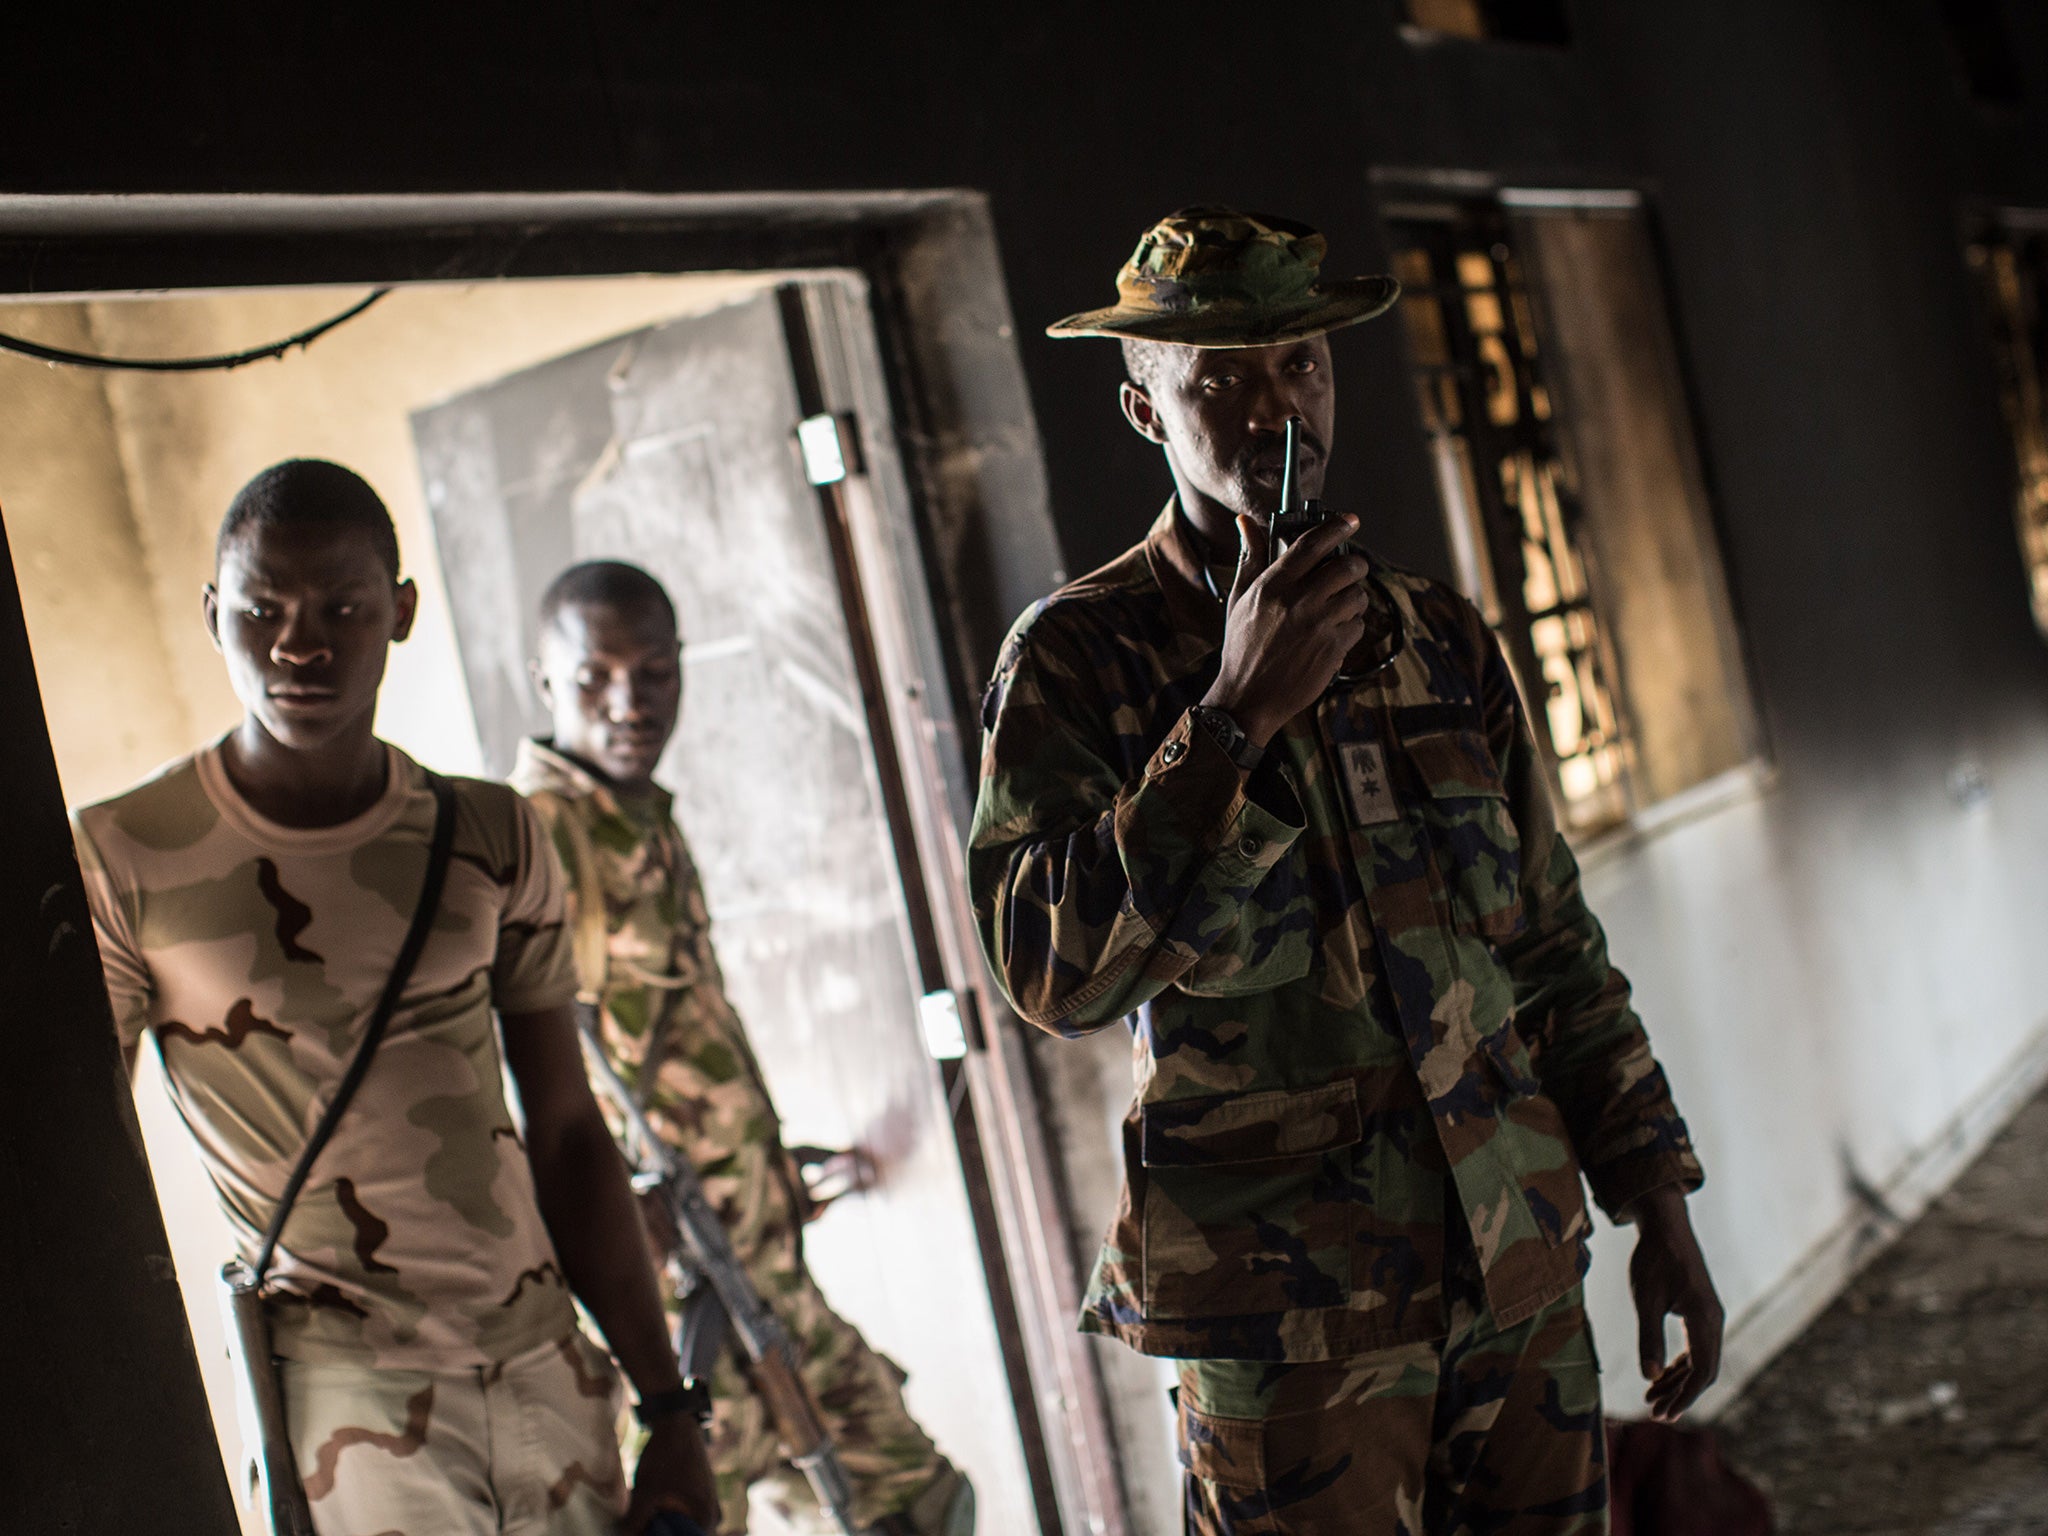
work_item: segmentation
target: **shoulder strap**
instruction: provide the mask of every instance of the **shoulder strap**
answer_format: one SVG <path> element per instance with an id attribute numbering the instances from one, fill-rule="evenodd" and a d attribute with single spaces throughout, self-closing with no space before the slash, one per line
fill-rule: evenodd
<path id="1" fill-rule="evenodd" d="M 317 1157 L 335 1132 L 340 1118 L 362 1082 L 419 957 L 437 913 L 452 854 L 456 815 L 456 799 L 453 785 L 441 775 L 423 770 L 437 806 L 424 882 L 407 933 L 354 1056 L 292 1172 L 266 1232 L 253 1269 L 253 1287 L 260 1288 L 270 1266 L 283 1229 Z"/>

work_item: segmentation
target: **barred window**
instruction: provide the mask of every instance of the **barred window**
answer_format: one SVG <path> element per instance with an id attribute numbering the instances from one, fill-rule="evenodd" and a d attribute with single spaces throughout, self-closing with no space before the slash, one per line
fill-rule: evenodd
<path id="1" fill-rule="evenodd" d="M 2029 230 L 2014 219 L 1986 221 L 1966 251 L 1988 317 L 1999 392 L 2015 455 L 2014 515 L 2036 625 L 2048 635 L 2048 408 L 2044 408 L 2044 364 L 2048 358 L 2048 222 Z"/>
<path id="2" fill-rule="evenodd" d="M 1758 752 L 1753 711 L 1642 210 L 1631 197 L 1605 197 L 1596 202 L 1505 197 L 1394 205 L 1388 212 L 1414 378 L 1460 581 L 1503 638 L 1570 829 L 1599 832 L 1743 766 Z"/>

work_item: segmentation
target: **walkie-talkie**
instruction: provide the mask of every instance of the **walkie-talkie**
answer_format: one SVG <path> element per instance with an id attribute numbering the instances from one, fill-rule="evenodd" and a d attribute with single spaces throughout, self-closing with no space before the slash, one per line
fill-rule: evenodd
<path id="1" fill-rule="evenodd" d="M 1340 518 L 1319 499 L 1299 499 L 1297 461 L 1302 423 L 1299 417 L 1290 417 L 1286 423 L 1285 461 L 1279 510 L 1269 519 L 1270 557 L 1277 559 L 1292 542 L 1320 526 Z M 1364 666 L 1339 671 L 1331 686 L 1347 686 L 1363 681 L 1384 669 L 1405 646 L 1405 636 L 1391 596 L 1370 568 L 1365 578 L 1377 598 L 1368 614 L 1363 646 L 1368 660 Z M 1333 549 L 1327 559 L 1353 553 L 1365 558 L 1366 552 L 1348 538 Z"/>
<path id="2" fill-rule="evenodd" d="M 1339 514 L 1329 510 L 1319 498 L 1299 499 L 1299 475 L 1297 465 L 1302 421 L 1296 416 L 1288 418 L 1285 428 L 1285 459 L 1279 508 L 1269 520 L 1272 557 L 1277 558 L 1292 542 L 1319 526 L 1338 519 Z M 1348 539 L 1331 553 L 1337 555 L 1354 552 Z"/>

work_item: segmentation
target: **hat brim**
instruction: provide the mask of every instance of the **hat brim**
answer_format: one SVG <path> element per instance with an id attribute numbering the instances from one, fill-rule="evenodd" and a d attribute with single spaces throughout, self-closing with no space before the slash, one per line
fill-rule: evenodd
<path id="1" fill-rule="evenodd" d="M 1393 305 L 1400 293 L 1400 284 L 1390 276 L 1366 276 L 1318 286 L 1308 303 L 1285 310 L 1248 314 L 1243 309 L 1172 313 L 1116 305 L 1072 315 L 1047 326 L 1045 334 L 1052 338 L 1111 337 L 1217 349 L 1272 346 L 1308 338 L 1377 317 Z"/>

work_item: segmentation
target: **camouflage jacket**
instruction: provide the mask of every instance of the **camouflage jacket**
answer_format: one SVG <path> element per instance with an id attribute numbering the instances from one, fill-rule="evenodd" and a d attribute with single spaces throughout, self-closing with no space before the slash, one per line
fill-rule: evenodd
<path id="1" fill-rule="evenodd" d="M 741 1020 L 727 999 L 698 872 L 673 817 L 673 798 L 660 788 L 628 798 L 543 741 L 524 740 L 511 780 L 540 814 L 568 876 L 568 906 L 582 997 L 599 1005 L 601 1044 L 661 1136 L 696 1168 L 742 1259 L 755 1269 L 787 1270 L 800 1261 L 798 1178 L 781 1141 L 779 1121 Z"/>
<path id="2" fill-rule="evenodd" d="M 1082 1326 L 1160 1355 L 1301 1361 L 1330 1358 L 1443 1335 L 1442 1277 L 1448 1212 L 1468 1224 L 1498 1321 L 1511 1325 L 1569 1290 L 1583 1273 L 1588 1226 L 1580 1171 L 1610 1213 L 1652 1188 L 1701 1179 L 1687 1134 L 1580 887 L 1506 663 L 1477 610 L 1441 584 L 1379 566 L 1406 642 L 1391 664 L 1362 683 L 1336 688 L 1288 724 L 1247 777 L 1188 713 L 1217 675 L 1224 618 L 1171 501 L 1143 544 L 1028 610 L 1010 633 L 984 706 L 984 759 L 968 859 L 979 933 L 1000 982 L 1022 1018 L 1057 1035 L 1081 1035 L 1132 1014 L 1138 1091 L 1124 1125 L 1125 1189 L 1085 1299 Z"/>

